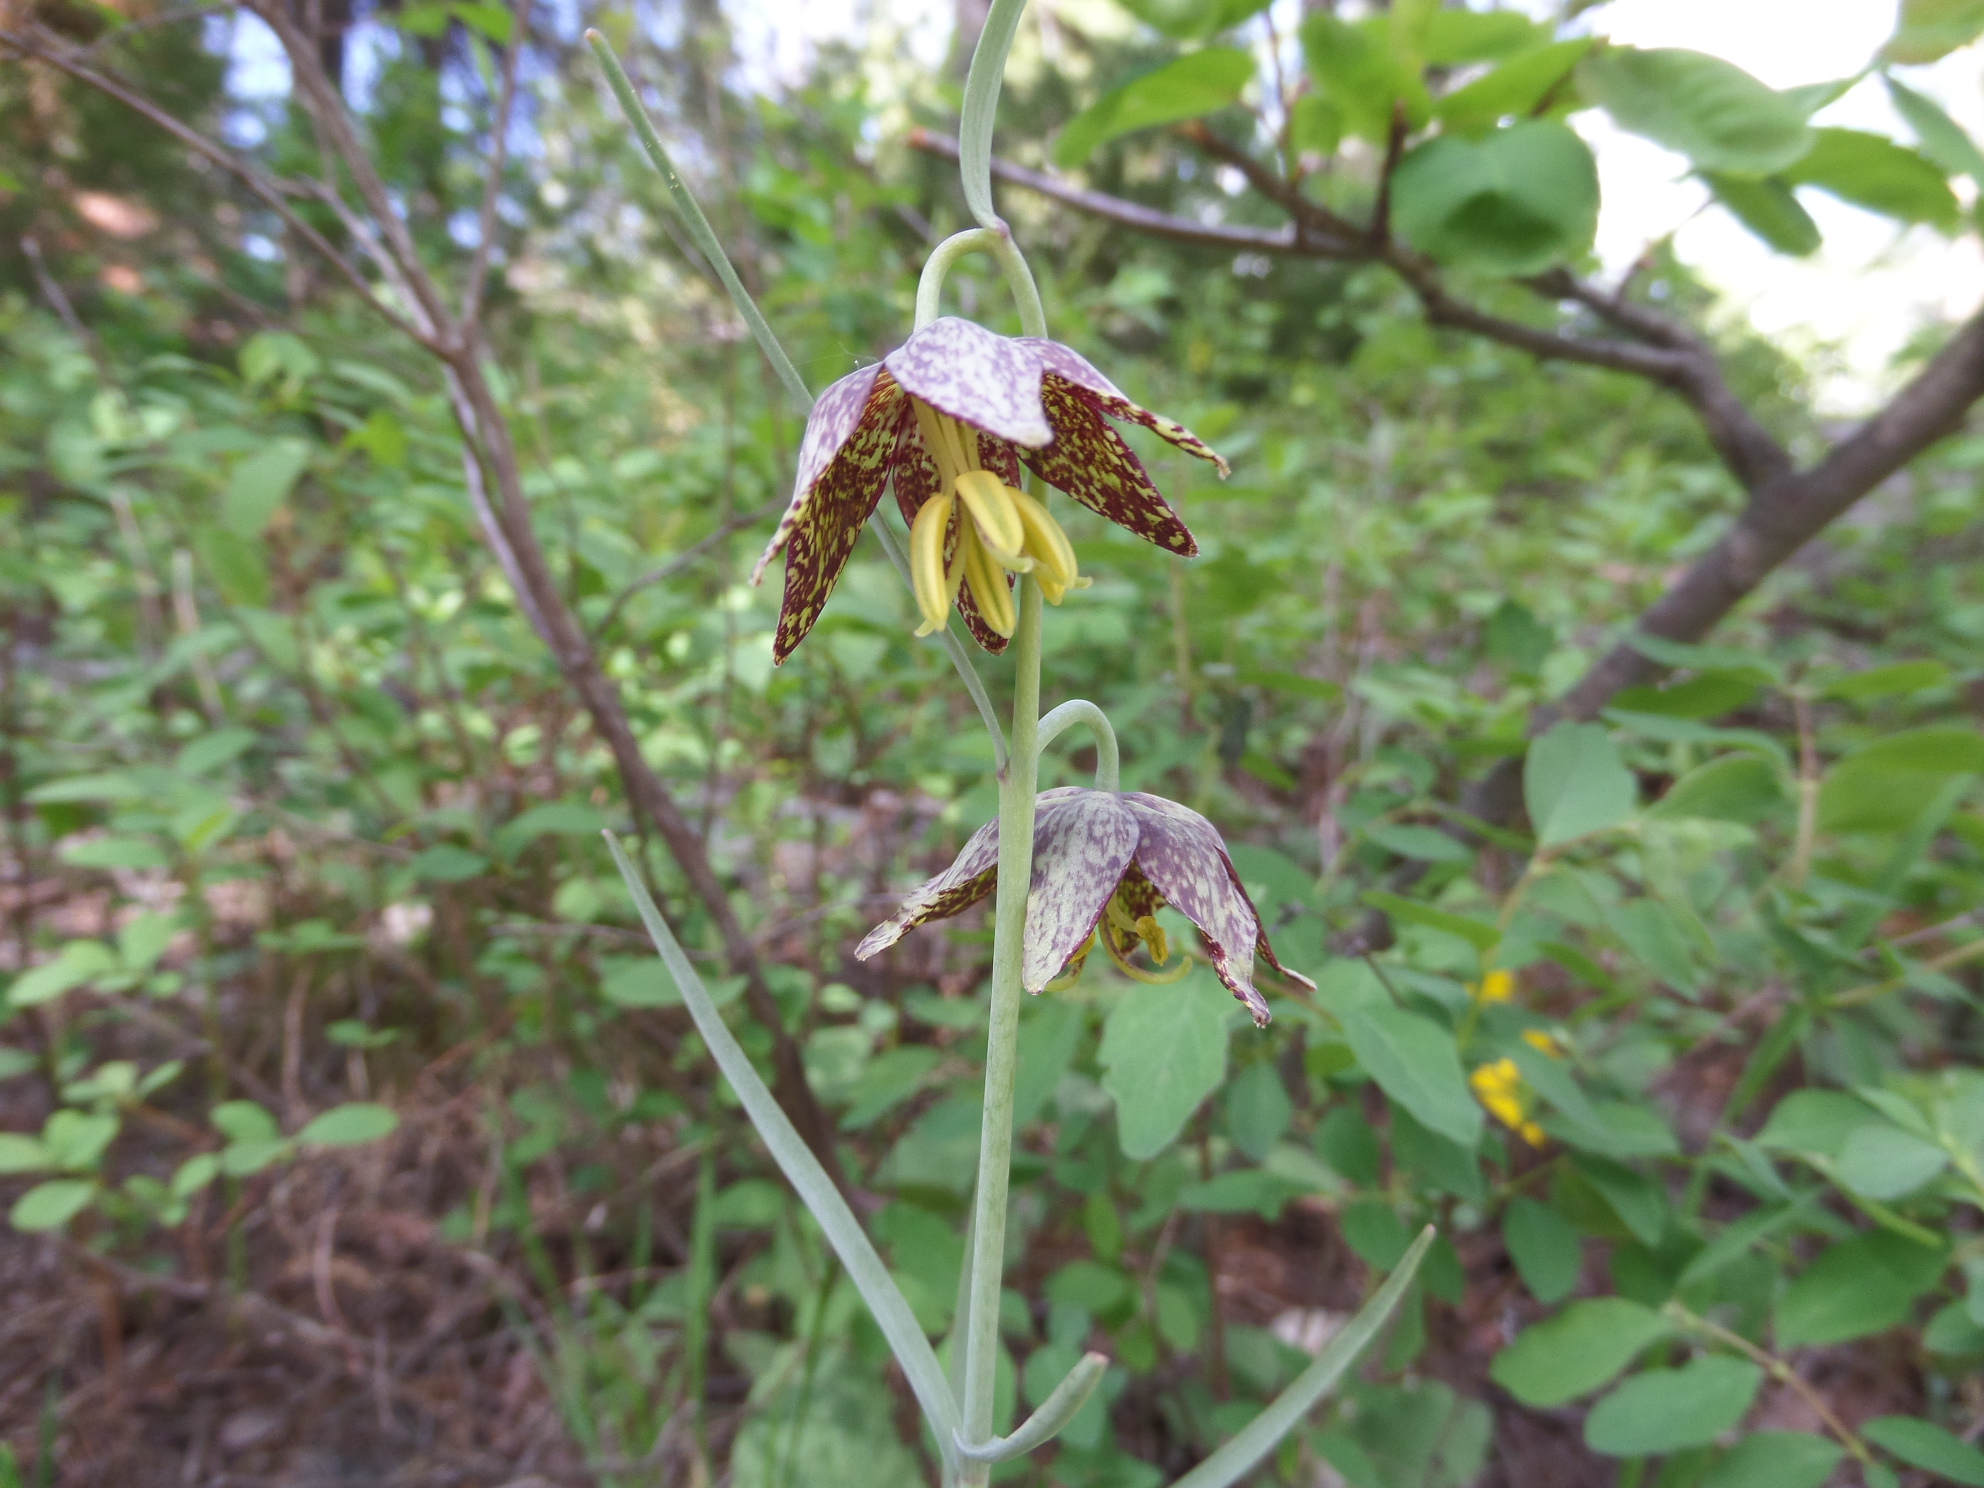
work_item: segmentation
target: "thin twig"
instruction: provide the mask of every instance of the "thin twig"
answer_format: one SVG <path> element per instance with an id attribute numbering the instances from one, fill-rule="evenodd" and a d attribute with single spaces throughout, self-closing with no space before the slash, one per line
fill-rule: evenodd
<path id="1" fill-rule="evenodd" d="M 431 347 L 430 339 L 379 298 L 372 285 L 323 235 L 290 207 L 282 185 L 193 129 L 126 84 L 103 71 L 83 65 L 62 48 L 35 35 L 12 29 L 0 29 L 0 45 L 53 67 L 120 102 L 185 145 L 188 149 L 233 175 L 342 275 L 373 311 L 421 345 Z"/>
<path id="2" fill-rule="evenodd" d="M 531 0 L 516 0 L 512 15 L 512 31 L 504 56 L 500 99 L 494 116 L 490 163 L 485 178 L 479 216 L 479 231 L 463 295 L 461 321 L 466 328 L 477 324 L 492 248 L 500 187 L 507 160 L 508 139 Z"/>

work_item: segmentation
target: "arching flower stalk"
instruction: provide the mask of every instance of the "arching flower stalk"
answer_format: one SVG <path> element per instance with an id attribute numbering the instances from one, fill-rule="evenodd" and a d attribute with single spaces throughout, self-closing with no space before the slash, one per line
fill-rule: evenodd
<path id="1" fill-rule="evenodd" d="M 1021 984 L 1030 994 L 1070 985 L 1097 944 L 1129 977 L 1146 982 L 1173 982 L 1190 969 L 1189 956 L 1166 972 L 1171 952 L 1155 913 L 1169 903 L 1196 926 L 1206 941 L 1213 970 L 1261 1027 L 1270 1021 L 1269 1009 L 1252 981 L 1256 953 L 1287 980 L 1313 990 L 1313 982 L 1281 965 L 1217 831 L 1206 818 L 1174 802 L 1150 794 L 1063 787 L 1038 794 L 1033 859 L 1021 964 Z M 976 832 L 949 868 L 908 895 L 896 913 L 869 933 L 856 950 L 857 958 L 870 958 L 919 924 L 955 915 L 991 894 L 997 885 L 997 822 Z M 1139 967 L 1131 957 L 1140 944 L 1156 971 Z"/>
<path id="2" fill-rule="evenodd" d="M 911 568 L 923 635 L 941 627 L 954 603 L 980 646 L 1002 652 L 1016 624 L 1010 575 L 1031 571 L 1051 604 L 1085 583 L 1066 535 L 1045 507 L 1020 489 L 1022 466 L 1077 501 L 1170 553 L 1192 557 L 1196 543 L 1109 419 L 1138 424 L 1226 473 L 1226 462 L 1183 426 L 1139 407 L 1070 347 L 1039 337 L 1007 338 L 963 319 L 934 319 L 879 363 L 838 380 L 815 403 L 802 443 L 794 498 L 753 573 L 755 583 L 781 549 L 787 552 L 785 588 L 774 646 L 775 661 L 788 657 L 815 623 L 891 477 L 900 511 L 911 525 Z"/>

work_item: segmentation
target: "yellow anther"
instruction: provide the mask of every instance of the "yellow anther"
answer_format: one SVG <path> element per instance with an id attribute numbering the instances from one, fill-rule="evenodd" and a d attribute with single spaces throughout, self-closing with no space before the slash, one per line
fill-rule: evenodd
<path id="1" fill-rule="evenodd" d="M 954 502 L 949 496 L 938 495 L 925 502 L 912 525 L 910 544 L 910 567 L 915 600 L 924 622 L 915 633 L 920 637 L 943 629 L 962 574 L 961 566 L 953 565 L 954 571 L 947 574 L 944 559 L 944 548 Z"/>
<path id="2" fill-rule="evenodd" d="M 1138 918 L 1135 923 L 1135 930 L 1148 948 L 1153 962 L 1159 966 L 1165 965 L 1170 959 L 1167 934 L 1153 917 L 1147 915 Z"/>
<path id="3" fill-rule="evenodd" d="M 1046 984 L 1043 990 L 1050 992 L 1057 992 L 1071 987 L 1079 981 L 1087 958 L 1094 948 L 1098 939 L 1098 931 L 1091 931 L 1090 935 L 1081 947 L 1069 957 L 1058 976 Z"/>
<path id="4" fill-rule="evenodd" d="M 1013 497 L 1021 494 L 1008 487 L 993 473 L 981 470 L 966 470 L 957 475 L 955 488 L 986 546 L 1004 566 L 1024 571 L 1033 567 L 1029 561 L 1021 569 L 1020 562 L 1027 534 Z"/>
<path id="5" fill-rule="evenodd" d="M 997 634 L 1010 638 L 1016 626 L 1016 614 L 1012 596 L 1004 573 L 979 537 L 976 522 L 961 523 L 960 542 L 963 578 L 986 625 Z"/>
<path id="6" fill-rule="evenodd" d="M 1192 970 L 1194 963 L 1190 956 L 1183 957 L 1175 967 L 1162 974 L 1143 970 L 1131 964 L 1122 949 L 1117 946 L 1113 936 L 1105 934 L 1100 937 L 1104 948 L 1119 971 L 1133 980 L 1150 985 L 1163 985 L 1173 983 L 1181 979 Z"/>
<path id="7" fill-rule="evenodd" d="M 1039 560 L 1039 574 L 1044 584 L 1050 579 L 1063 590 L 1077 586 L 1080 577 L 1074 551 L 1064 531 L 1042 503 L 1023 491 L 1012 489 L 1008 492 L 1025 534 L 1023 551 Z"/>

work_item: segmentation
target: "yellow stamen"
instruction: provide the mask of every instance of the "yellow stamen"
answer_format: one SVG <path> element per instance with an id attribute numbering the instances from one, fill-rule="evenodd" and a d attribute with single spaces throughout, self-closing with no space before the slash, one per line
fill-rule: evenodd
<path id="1" fill-rule="evenodd" d="M 981 470 L 962 472 L 955 480 L 956 493 L 978 528 L 982 541 L 1003 566 L 1020 571 L 1029 571 L 1034 563 L 1020 555 L 1027 535 L 1014 497 L 1024 494 L 1010 489 L 993 473 Z"/>
<path id="2" fill-rule="evenodd" d="M 963 559 L 962 572 L 981 616 L 989 628 L 1001 636 L 1010 638 L 1016 625 L 1016 615 L 1012 596 L 1003 571 L 980 539 L 975 522 L 965 522 L 960 533 L 960 552 Z"/>
<path id="3" fill-rule="evenodd" d="M 1142 916 L 1135 921 L 1135 929 L 1149 950 L 1153 963 L 1161 967 L 1169 962 L 1170 956 L 1167 935 L 1152 916 Z"/>
<path id="4" fill-rule="evenodd" d="M 1079 981 L 1087 958 L 1094 948 L 1098 939 L 1098 932 L 1092 930 L 1090 936 L 1078 950 L 1070 956 L 1057 977 L 1045 984 L 1044 991 L 1056 992 L 1068 989 Z"/>
<path id="5" fill-rule="evenodd" d="M 912 527 L 910 543 L 910 568 L 915 599 L 924 622 L 915 632 L 919 637 L 932 634 L 944 628 L 962 576 L 962 566 L 954 564 L 947 574 L 944 562 L 944 546 L 954 503 L 949 496 L 938 495 L 927 501 L 919 511 Z"/>
<path id="6" fill-rule="evenodd" d="M 1124 951 L 1118 948 L 1112 936 L 1104 934 L 1101 938 L 1103 946 L 1118 970 L 1135 981 L 1152 985 L 1166 985 L 1180 980 L 1192 970 L 1194 963 L 1190 956 L 1183 956 L 1175 968 L 1164 974 L 1149 972 L 1136 967 L 1129 962 Z"/>

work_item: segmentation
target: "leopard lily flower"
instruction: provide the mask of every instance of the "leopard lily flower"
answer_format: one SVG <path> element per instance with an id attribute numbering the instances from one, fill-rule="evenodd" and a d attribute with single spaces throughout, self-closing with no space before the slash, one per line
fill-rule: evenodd
<path id="1" fill-rule="evenodd" d="M 1135 405 L 1077 352 L 1045 338 L 1006 338 L 964 319 L 937 318 L 881 361 L 837 381 L 822 394 L 807 421 L 793 500 L 753 573 L 754 584 L 781 549 L 789 555 L 773 659 L 787 658 L 813 626 L 891 477 L 899 507 L 910 525 L 912 578 L 925 635 L 943 626 L 953 602 L 981 647 L 1002 652 L 1015 625 L 1011 574 L 1033 572 L 1051 603 L 1085 584 L 1065 534 L 1043 505 L 1019 489 L 1023 464 L 1049 485 L 1166 551 L 1193 557 L 1196 543 L 1109 419 L 1142 425 L 1185 452 L 1228 470 L 1223 459 L 1182 426 Z"/>
<path id="2" fill-rule="evenodd" d="M 1189 957 L 1167 971 L 1144 969 L 1131 958 L 1140 944 L 1154 967 L 1167 968 L 1171 950 L 1155 913 L 1169 903 L 1203 934 L 1214 971 L 1261 1027 L 1270 1021 L 1267 1004 L 1252 982 L 1256 953 L 1289 980 L 1313 989 L 1313 982 L 1281 966 L 1216 829 L 1207 819 L 1183 806 L 1150 794 L 1064 787 L 1038 795 L 1032 871 L 1022 952 L 1022 984 L 1031 994 L 1070 983 L 1098 943 L 1123 972 L 1143 982 L 1172 982 L 1189 970 Z M 997 882 L 997 821 L 976 832 L 949 868 L 908 895 L 894 915 L 870 932 L 855 951 L 864 960 L 893 944 L 914 926 L 956 914 L 992 894 Z"/>

